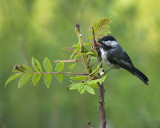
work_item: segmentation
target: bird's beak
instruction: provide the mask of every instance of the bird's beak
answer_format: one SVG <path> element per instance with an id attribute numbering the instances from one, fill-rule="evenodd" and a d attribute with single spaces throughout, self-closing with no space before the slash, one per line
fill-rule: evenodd
<path id="1" fill-rule="evenodd" d="M 100 45 L 104 43 L 102 41 L 100 37 L 97 42 L 98 43 L 99 43 Z"/>

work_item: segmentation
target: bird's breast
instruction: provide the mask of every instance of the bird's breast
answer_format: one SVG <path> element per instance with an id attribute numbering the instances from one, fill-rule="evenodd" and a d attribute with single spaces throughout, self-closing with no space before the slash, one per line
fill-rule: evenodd
<path id="1" fill-rule="evenodd" d="M 101 47 L 100 52 L 101 50 L 101 55 L 102 59 L 106 65 L 107 64 L 109 67 L 113 68 L 118 69 L 121 68 L 119 66 L 112 63 L 108 60 L 107 55 L 108 57 L 108 52 L 103 50 Z"/>

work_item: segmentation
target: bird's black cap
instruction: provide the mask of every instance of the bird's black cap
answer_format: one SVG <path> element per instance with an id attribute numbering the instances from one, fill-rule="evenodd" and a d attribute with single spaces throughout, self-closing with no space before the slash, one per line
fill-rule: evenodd
<path id="1" fill-rule="evenodd" d="M 116 41 L 116 40 L 113 36 L 109 35 L 105 36 L 98 40 L 99 43 L 102 43 L 102 41 Z"/>

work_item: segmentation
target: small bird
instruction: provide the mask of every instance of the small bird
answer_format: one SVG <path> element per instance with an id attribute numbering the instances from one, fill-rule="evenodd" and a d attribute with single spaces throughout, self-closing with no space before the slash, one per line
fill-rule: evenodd
<path id="1" fill-rule="evenodd" d="M 140 71 L 135 67 L 134 66 L 130 58 L 127 54 L 118 43 L 116 39 L 112 36 L 110 35 L 108 35 L 98 40 L 97 44 L 100 45 L 100 49 L 102 60 L 111 68 L 108 71 L 112 69 L 116 69 L 123 68 L 128 71 L 132 74 L 136 76 L 141 80 L 147 85 L 148 85 L 148 80 L 147 76 Z"/>

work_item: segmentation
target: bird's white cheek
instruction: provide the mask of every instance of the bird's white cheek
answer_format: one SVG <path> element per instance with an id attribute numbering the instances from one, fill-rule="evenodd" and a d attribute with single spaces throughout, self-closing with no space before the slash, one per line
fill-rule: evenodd
<path id="1" fill-rule="evenodd" d="M 107 50 L 106 52 L 103 48 L 100 48 L 101 53 L 103 54 L 107 54 Z"/>
<path id="2" fill-rule="evenodd" d="M 100 49 L 102 58 L 105 63 L 107 60 L 107 51 L 104 51 L 102 48 Z"/>

